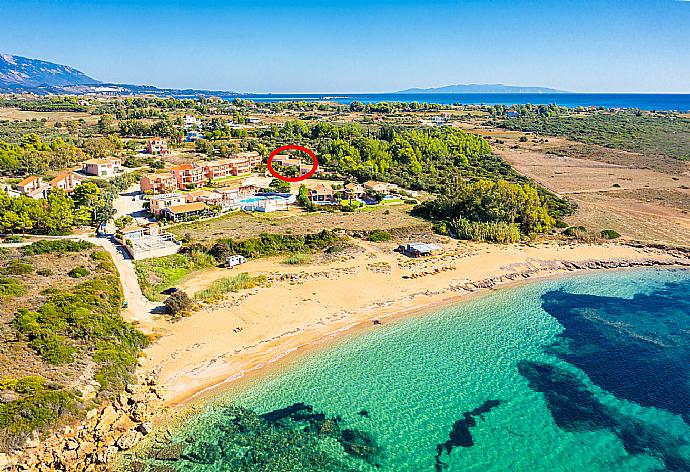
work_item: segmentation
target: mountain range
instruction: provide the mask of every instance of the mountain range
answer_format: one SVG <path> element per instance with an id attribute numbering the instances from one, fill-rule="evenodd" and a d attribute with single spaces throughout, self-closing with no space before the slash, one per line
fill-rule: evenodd
<path id="1" fill-rule="evenodd" d="M 0 93 L 5 92 L 16 93 L 29 92 L 41 95 L 54 94 L 71 94 L 75 95 L 92 94 L 121 95 L 152 95 L 162 97 L 192 98 L 200 95 L 226 98 L 245 95 L 230 91 L 214 91 L 194 89 L 164 89 L 146 85 L 103 83 L 72 67 L 41 60 L 0 53 Z M 466 84 L 432 88 L 412 88 L 395 93 L 404 94 L 508 93 L 512 94 L 569 93 L 561 90 L 542 87 L 527 87 L 498 84 Z"/>
<path id="2" fill-rule="evenodd" d="M 402 94 L 455 94 L 486 93 L 527 94 L 558 93 L 572 93 L 566 91 L 544 87 L 524 86 L 518 86 L 499 84 L 458 84 L 432 88 L 412 88 L 396 92 Z"/>
<path id="3" fill-rule="evenodd" d="M 194 98 L 200 95 L 211 96 L 232 97 L 240 95 L 230 91 L 215 91 L 191 89 L 166 89 L 145 85 L 140 85 L 105 83 L 93 78 L 78 70 L 68 66 L 41 60 L 0 53 L 0 93 L 17 93 L 28 92 L 40 95 L 55 94 L 69 94 L 76 95 L 93 94 L 118 95 L 153 95 L 161 97 Z"/>

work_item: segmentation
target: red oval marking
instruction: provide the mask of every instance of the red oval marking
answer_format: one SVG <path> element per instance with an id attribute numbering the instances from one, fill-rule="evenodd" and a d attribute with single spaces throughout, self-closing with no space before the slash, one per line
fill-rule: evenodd
<path id="1" fill-rule="evenodd" d="M 271 152 L 267 160 L 267 167 L 270 174 L 277 179 L 287 182 L 298 182 L 309 178 L 315 173 L 318 167 L 318 161 L 314 152 L 305 147 L 297 145 L 284 145 Z M 313 164 L 309 172 L 297 177 L 287 177 L 280 174 L 273 169 L 272 164 L 273 158 L 278 154 L 287 150 L 298 150 L 304 152 L 312 158 Z"/>

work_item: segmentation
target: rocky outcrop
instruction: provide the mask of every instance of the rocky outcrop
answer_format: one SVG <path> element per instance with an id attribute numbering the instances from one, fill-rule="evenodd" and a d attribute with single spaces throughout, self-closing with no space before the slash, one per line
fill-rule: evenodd
<path id="1" fill-rule="evenodd" d="M 545 272 L 552 272 L 560 270 L 575 271 L 584 270 L 613 269 L 643 267 L 668 266 L 690 267 L 690 259 L 686 258 L 666 259 L 651 258 L 649 259 L 639 259 L 635 260 L 619 259 L 573 261 L 551 261 L 547 267 L 536 267 L 505 274 L 472 282 L 458 284 L 449 288 L 454 291 L 464 291 L 473 292 L 483 289 L 489 289 L 501 284 L 521 279 L 525 279 L 539 275 Z"/>
<path id="2" fill-rule="evenodd" d="M 138 384 L 127 385 L 125 392 L 121 393 L 116 399 L 88 412 L 83 420 L 76 424 L 40 436 L 36 433 L 26 441 L 22 448 L 5 454 L 0 454 L 0 471 L 93 471 L 108 470 L 120 451 L 127 450 L 133 447 L 146 435 L 152 431 L 152 419 L 162 409 L 164 392 L 152 379 L 148 378 Z"/>

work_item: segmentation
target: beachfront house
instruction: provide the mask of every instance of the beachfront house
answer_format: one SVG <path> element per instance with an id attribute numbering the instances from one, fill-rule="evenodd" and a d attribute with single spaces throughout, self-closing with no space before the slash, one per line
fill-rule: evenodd
<path id="1" fill-rule="evenodd" d="M 303 164 L 301 158 L 296 158 L 289 154 L 280 154 L 273 157 L 272 161 L 272 165 L 280 164 L 282 166 L 288 168 L 297 168 L 301 176 L 311 171 L 312 167 L 312 164 Z M 318 165 L 316 170 L 318 172 Z"/>
<path id="2" fill-rule="evenodd" d="M 367 197 L 366 189 L 362 185 L 358 183 L 349 183 L 344 185 L 343 192 L 344 198 L 350 200 L 359 200 L 363 199 Z"/>
<path id="3" fill-rule="evenodd" d="M 179 205 L 186 203 L 186 196 L 181 193 L 172 193 L 168 194 L 160 195 L 153 196 L 149 198 L 149 210 L 153 215 L 157 216 L 161 214 L 163 210 L 169 207 Z"/>
<path id="4" fill-rule="evenodd" d="M 82 179 L 77 175 L 73 172 L 68 172 L 66 173 L 62 173 L 56 176 L 50 183 L 51 187 L 63 190 L 68 193 L 72 193 L 76 187 L 82 183 Z"/>
<path id="5" fill-rule="evenodd" d="M 163 138 L 159 137 L 156 137 L 148 139 L 146 149 L 149 154 L 160 155 L 168 155 L 172 153 L 167 146 L 167 141 Z"/>
<path id="6" fill-rule="evenodd" d="M 332 188 L 332 187 L 320 184 L 312 188 L 308 189 L 309 195 L 309 199 L 312 203 L 319 204 L 333 204 L 336 202 L 335 193 Z"/>
<path id="7" fill-rule="evenodd" d="M 409 257 L 422 257 L 431 255 L 436 252 L 440 251 L 442 248 L 435 244 L 429 243 L 414 242 L 404 245 L 399 245 L 397 250 L 403 254 Z"/>
<path id="8" fill-rule="evenodd" d="M 393 190 L 398 189 L 397 185 L 384 182 L 374 181 L 368 181 L 363 184 L 364 189 L 368 192 L 374 192 L 386 195 Z"/>
<path id="9" fill-rule="evenodd" d="M 83 172 L 89 175 L 109 178 L 120 172 L 122 163 L 120 158 L 111 158 L 109 159 L 90 159 L 82 162 Z"/>
<path id="10" fill-rule="evenodd" d="M 24 195 L 34 199 L 41 199 L 46 197 L 49 190 L 50 190 L 50 186 L 45 184 L 40 176 L 29 176 L 17 184 L 18 191 Z"/>
<path id="11" fill-rule="evenodd" d="M 175 222 L 187 221 L 201 217 L 208 216 L 210 209 L 204 202 L 195 202 L 193 203 L 187 203 L 178 205 L 174 205 L 164 209 L 161 213 L 162 216 Z"/>
<path id="12" fill-rule="evenodd" d="M 143 175 L 140 180 L 140 186 L 142 191 L 157 194 L 161 194 L 168 193 L 178 188 L 177 181 L 175 177 L 172 173 L 166 172 L 164 173 Z"/>

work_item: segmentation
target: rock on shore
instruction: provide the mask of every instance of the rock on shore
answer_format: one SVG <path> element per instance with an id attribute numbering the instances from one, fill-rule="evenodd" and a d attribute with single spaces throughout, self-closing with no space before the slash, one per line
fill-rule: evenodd
<path id="1" fill-rule="evenodd" d="M 152 379 L 148 378 L 138 384 L 131 384 L 114 400 L 87 412 L 86 417 L 76 424 L 64 427 L 42 435 L 34 433 L 22 447 L 9 453 L 0 453 L 0 471 L 93 471 L 108 470 L 119 452 L 133 447 L 147 434 L 152 430 L 151 420 L 162 408 L 164 392 Z"/>

